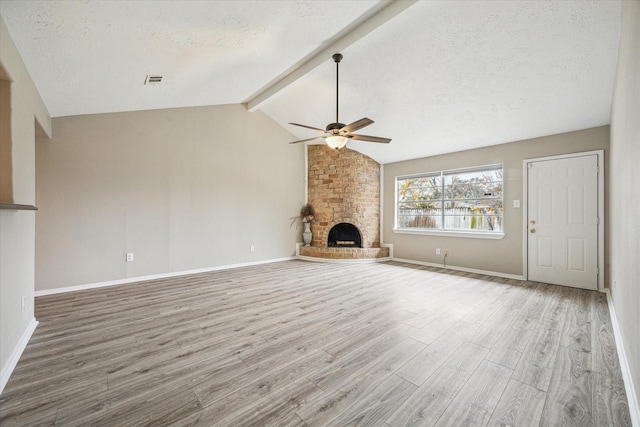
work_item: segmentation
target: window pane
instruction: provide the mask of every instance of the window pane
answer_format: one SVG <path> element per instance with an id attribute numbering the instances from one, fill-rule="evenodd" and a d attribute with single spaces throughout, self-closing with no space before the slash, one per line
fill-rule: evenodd
<path id="1" fill-rule="evenodd" d="M 402 180 L 398 180 L 398 201 L 437 201 L 441 200 L 441 190 L 440 175 L 435 176 L 427 176 Z"/>
<path id="2" fill-rule="evenodd" d="M 502 169 L 483 170 L 479 171 L 449 173 L 444 175 L 445 189 L 445 198 L 450 200 L 491 197 L 494 198 L 502 198 Z"/>
<path id="3" fill-rule="evenodd" d="M 397 180 L 398 190 L 397 221 L 396 227 L 403 228 L 441 229 L 442 225 L 442 207 L 441 174 L 401 179 Z"/>

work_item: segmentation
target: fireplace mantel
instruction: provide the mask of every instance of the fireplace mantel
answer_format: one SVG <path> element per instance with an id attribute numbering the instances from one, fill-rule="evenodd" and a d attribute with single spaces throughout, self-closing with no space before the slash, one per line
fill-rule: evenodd
<path id="1" fill-rule="evenodd" d="M 33 211 L 38 210 L 37 206 L 20 204 L 6 203 L 0 203 L 0 209 L 5 210 L 29 210 Z"/>

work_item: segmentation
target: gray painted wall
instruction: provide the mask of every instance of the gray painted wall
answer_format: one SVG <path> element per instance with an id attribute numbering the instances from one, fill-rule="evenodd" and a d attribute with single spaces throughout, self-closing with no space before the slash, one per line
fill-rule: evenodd
<path id="1" fill-rule="evenodd" d="M 231 105 L 145 111 L 53 118 L 53 140 L 37 142 L 37 197 L 40 209 L 36 225 L 36 290 L 41 291 L 87 284 L 294 256 L 299 231 L 290 226 L 290 217 L 296 215 L 304 198 L 304 146 L 286 144 L 295 138 L 261 112 L 250 113 L 241 104 Z M 126 262 L 126 252 L 134 253 L 134 262 Z"/>
<path id="2" fill-rule="evenodd" d="M 417 261 L 442 264 L 443 257 L 435 255 L 436 247 L 448 251 L 447 265 L 517 276 L 523 275 L 523 208 L 513 208 L 512 200 L 520 200 L 522 207 L 523 197 L 523 160 L 554 155 L 604 149 L 606 159 L 609 143 L 609 126 L 604 126 L 585 130 L 521 141 L 443 155 L 388 164 L 384 164 L 383 201 L 383 210 L 384 214 L 383 235 L 384 243 L 394 244 L 394 257 Z M 422 235 L 414 235 L 394 233 L 395 177 L 399 176 L 443 170 L 487 165 L 502 163 L 504 168 L 504 226 L 505 238 L 498 240 Z"/>
<path id="3" fill-rule="evenodd" d="M 640 408 L 640 262 L 640 151 L 640 50 L 640 1 L 623 1 L 621 37 L 611 119 L 610 198 L 611 213 L 610 218 L 610 258 L 611 262 L 610 283 L 613 303 L 619 324 L 637 398 L 636 408 Z"/>
<path id="4" fill-rule="evenodd" d="M 34 265 L 35 219 L 37 213 L 29 211 L 0 210 L 0 366 L 3 380 L 8 375 L 9 362 L 34 317 Z M 35 150 L 34 143 L 37 125 L 40 131 L 50 133 L 51 126 L 50 117 L 3 22 L 0 17 L 0 66 L 11 80 L 11 124 L 13 147 L 13 185 L 14 203 L 19 204 L 35 204 Z M 21 309 L 21 297 L 25 297 L 25 311 Z"/>

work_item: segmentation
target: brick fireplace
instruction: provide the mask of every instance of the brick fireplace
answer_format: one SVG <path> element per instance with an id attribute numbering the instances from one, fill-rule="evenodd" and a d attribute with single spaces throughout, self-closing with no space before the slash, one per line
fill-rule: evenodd
<path id="1" fill-rule="evenodd" d="M 311 225 L 313 236 L 311 247 L 300 247 L 300 255 L 314 257 L 338 259 L 367 259 L 389 257 L 389 248 L 380 248 L 380 165 L 372 159 L 358 152 L 345 148 L 338 150 L 332 149 L 325 145 L 309 145 L 308 150 L 308 202 L 315 208 L 315 218 Z M 337 226 L 344 228 L 344 224 L 352 225 L 359 231 L 360 247 L 340 247 L 350 245 L 327 246 L 331 229 Z"/>

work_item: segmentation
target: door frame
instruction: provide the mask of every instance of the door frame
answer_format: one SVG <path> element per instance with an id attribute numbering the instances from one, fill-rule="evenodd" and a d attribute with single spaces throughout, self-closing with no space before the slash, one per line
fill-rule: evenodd
<path id="1" fill-rule="evenodd" d="M 529 164 L 537 162 L 596 155 L 598 168 L 597 185 L 598 224 L 597 225 L 597 265 L 598 270 L 597 287 L 597 291 L 604 292 L 604 250 L 605 242 L 604 238 L 605 218 L 605 196 L 604 191 L 605 187 L 604 182 L 605 173 L 604 150 L 597 150 L 528 159 L 523 159 L 523 212 L 522 216 L 523 248 L 523 278 L 528 281 L 528 241 L 529 237 L 528 228 L 528 172 Z"/>

